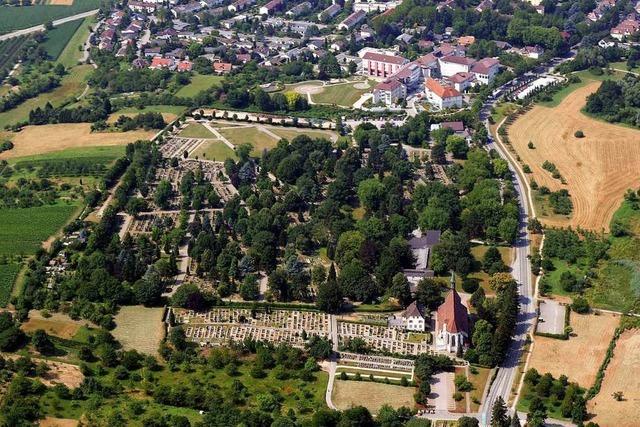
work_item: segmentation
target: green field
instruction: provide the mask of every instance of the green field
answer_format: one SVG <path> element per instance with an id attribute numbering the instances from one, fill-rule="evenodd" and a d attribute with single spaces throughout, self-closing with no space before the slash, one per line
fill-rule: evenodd
<path id="1" fill-rule="evenodd" d="M 14 281 L 21 267 L 20 264 L 11 262 L 13 263 L 0 264 L 0 307 L 5 307 L 9 302 Z"/>
<path id="2" fill-rule="evenodd" d="M 311 95 L 314 102 L 325 104 L 334 104 L 350 108 L 360 98 L 362 94 L 369 92 L 372 88 L 362 89 L 356 89 L 353 83 L 349 83 L 345 84 L 341 84 L 337 85 L 325 86 L 323 91 L 318 94 Z"/>
<path id="3" fill-rule="evenodd" d="M 180 131 L 179 136 L 186 138 L 198 138 L 207 139 L 216 138 L 216 136 L 203 125 L 199 123 L 189 123 L 184 129 Z"/>
<path id="4" fill-rule="evenodd" d="M 43 24 L 47 22 L 89 11 L 100 7 L 100 0 L 74 0 L 73 5 L 69 6 L 59 5 L 36 5 L 21 7 L 14 7 L 4 6 L 0 7 L 0 34 Z"/>
<path id="5" fill-rule="evenodd" d="M 177 116 L 181 114 L 185 111 L 185 107 L 181 106 L 165 105 L 150 105 L 142 108 L 132 107 L 121 108 L 114 113 L 117 114 L 135 114 L 149 112 L 169 113 L 174 114 Z"/>
<path id="6" fill-rule="evenodd" d="M 0 225 L 0 255 L 29 255 L 35 253 L 40 247 L 43 242 L 56 232 L 67 222 L 79 206 L 74 204 L 57 204 L 59 205 L 44 206 L 20 209 L 21 208 L 0 209 Z"/>
<path id="7" fill-rule="evenodd" d="M 192 97 L 196 95 L 202 91 L 208 89 L 213 86 L 219 85 L 225 77 L 214 75 L 206 75 L 196 74 L 191 77 L 191 82 L 187 85 L 179 89 L 176 93 L 177 96 L 182 97 Z"/>
<path id="8" fill-rule="evenodd" d="M 82 53 L 78 47 L 83 46 L 89 35 L 90 26 L 93 22 L 93 17 L 83 19 L 79 26 L 58 57 L 58 62 L 69 68 L 75 66 L 82 57 Z"/>
<path id="9" fill-rule="evenodd" d="M 238 159 L 234 151 L 229 148 L 226 144 L 219 140 L 213 140 L 205 143 L 192 153 L 189 156 L 194 158 L 197 157 L 201 159 L 217 161 L 223 161 L 229 158 L 236 160 Z"/>
<path id="10" fill-rule="evenodd" d="M 111 162 L 124 155 L 126 147 L 115 145 L 113 146 L 99 146 L 93 147 L 71 148 L 65 149 L 44 154 L 12 158 L 7 161 L 12 165 L 22 162 L 39 162 L 53 160 L 59 160 L 85 158 L 94 159 L 101 162 Z"/>
<path id="11" fill-rule="evenodd" d="M 306 135 L 312 138 L 321 138 L 326 139 L 332 141 L 337 139 L 337 134 L 331 131 L 315 130 L 306 129 L 278 128 L 274 127 L 269 129 L 279 136 L 287 139 L 290 141 L 297 136 L 302 135 Z"/>
<path id="12" fill-rule="evenodd" d="M 50 59 L 57 60 L 84 20 L 76 20 L 74 21 L 68 22 L 54 28 L 46 33 L 47 39 L 41 46 L 45 49 Z"/>
<path id="13" fill-rule="evenodd" d="M 275 139 L 269 135 L 259 130 L 255 127 L 241 127 L 243 128 L 231 129 L 222 129 L 218 131 L 236 147 L 244 143 L 252 144 L 253 148 L 251 155 L 258 157 L 262 155 L 263 150 L 268 150 L 276 146 L 279 140 Z"/>
<path id="14" fill-rule="evenodd" d="M 91 65 L 81 65 L 71 69 L 68 74 L 64 76 L 59 87 L 50 92 L 40 94 L 39 96 L 27 100 L 16 107 L 10 110 L 0 113 L 0 128 L 4 128 L 7 125 L 11 125 L 28 119 L 29 112 L 37 107 L 44 107 L 48 101 L 54 106 L 59 106 L 71 98 L 79 96 L 83 91 L 86 85 L 85 81 L 90 71 L 93 69 Z"/>

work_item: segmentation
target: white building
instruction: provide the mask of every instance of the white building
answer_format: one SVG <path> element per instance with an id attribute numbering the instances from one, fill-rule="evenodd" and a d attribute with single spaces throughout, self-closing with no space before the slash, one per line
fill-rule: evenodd
<path id="1" fill-rule="evenodd" d="M 366 16 L 366 12 L 362 11 L 355 11 L 342 21 L 338 26 L 338 30 L 349 30 L 353 28 L 363 20 Z"/>
<path id="2" fill-rule="evenodd" d="M 397 73 L 404 65 L 409 63 L 409 60 L 400 56 L 394 55 L 390 55 L 369 50 L 362 56 L 363 64 L 363 74 L 372 77 L 387 78 Z"/>
<path id="3" fill-rule="evenodd" d="M 493 58 L 485 58 L 472 65 L 471 71 L 475 76 L 478 83 L 488 85 L 492 83 L 496 75 L 499 73 L 500 65 L 499 61 Z"/>
<path id="4" fill-rule="evenodd" d="M 399 101 L 406 98 L 406 86 L 394 78 L 380 83 L 373 89 L 373 100 L 374 104 L 378 104 L 382 103 L 388 106 L 395 104 Z"/>
<path id="5" fill-rule="evenodd" d="M 426 329 L 426 320 L 422 308 L 418 305 L 417 301 L 413 301 L 399 316 L 392 315 L 388 320 L 388 327 L 394 327 L 410 331 L 424 332 Z"/>
<path id="6" fill-rule="evenodd" d="M 458 73 L 466 73 L 471 72 L 471 69 L 475 62 L 475 59 L 454 55 L 443 57 L 438 59 L 440 70 L 441 76 L 445 77 L 449 77 L 454 75 Z"/>
<path id="7" fill-rule="evenodd" d="M 462 108 L 463 99 L 462 94 L 453 87 L 445 85 L 432 78 L 427 78 L 425 85 L 425 92 L 427 100 L 429 103 L 441 109 L 456 108 Z"/>

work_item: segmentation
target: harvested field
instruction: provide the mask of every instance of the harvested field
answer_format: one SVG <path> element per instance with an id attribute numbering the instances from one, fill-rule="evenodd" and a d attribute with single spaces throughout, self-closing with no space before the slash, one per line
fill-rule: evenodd
<path id="1" fill-rule="evenodd" d="M 332 399 L 334 404 L 338 409 L 343 410 L 357 406 L 364 406 L 374 414 L 385 404 L 389 405 L 395 408 L 405 406 L 412 408 L 415 403 L 413 396 L 415 388 L 365 381 L 344 381 L 336 379 Z"/>
<path id="2" fill-rule="evenodd" d="M 47 334 L 66 339 L 72 339 L 83 325 L 89 324 L 87 321 L 75 320 L 64 314 L 60 313 L 51 313 L 51 316 L 46 318 L 37 310 L 31 310 L 29 313 L 29 319 L 21 325 L 21 329 L 26 332 L 32 332 L 38 329 L 44 330 Z"/>
<path id="3" fill-rule="evenodd" d="M 123 145 L 142 139 L 148 139 L 153 136 L 154 132 L 139 130 L 127 132 L 117 132 L 95 133 L 90 132 L 91 125 L 87 123 L 75 123 L 73 124 L 57 124 L 38 126 L 27 126 L 21 131 L 15 134 L 13 138 L 14 149 L 0 153 L 0 159 L 6 159 L 33 155 L 57 151 L 69 148 Z"/>
<path id="4" fill-rule="evenodd" d="M 45 419 L 39 421 L 39 427 L 76 427 L 80 421 L 74 419 L 70 419 L 50 417 L 46 417 Z"/>
<path id="5" fill-rule="evenodd" d="M 601 389 L 596 397 L 588 402 L 588 412 L 596 414 L 592 421 L 602 426 L 628 427 L 637 426 L 640 415 L 640 378 L 637 374 L 638 366 L 640 366 L 640 330 L 630 330 L 623 333 L 618 340 L 613 357 L 606 370 Z M 615 401 L 612 396 L 613 392 L 623 392 L 623 401 Z"/>
<path id="6" fill-rule="evenodd" d="M 74 0 L 48 0 L 47 4 L 56 5 L 62 5 L 69 6 L 73 4 Z"/>
<path id="7" fill-rule="evenodd" d="M 112 332 L 114 336 L 122 345 L 124 349 L 133 349 L 146 354 L 156 355 L 160 343 L 164 336 L 164 325 L 162 318 L 164 312 L 164 308 L 148 308 L 141 306 L 123 306 L 115 317 L 116 328 Z"/>
<path id="8" fill-rule="evenodd" d="M 538 105 L 515 121 L 509 128 L 509 139 L 524 163 L 529 165 L 533 173 L 531 177 L 540 185 L 545 185 L 553 191 L 566 187 L 571 195 L 574 208 L 570 218 L 555 216 L 538 216 L 545 224 L 553 226 L 573 226 L 599 231 L 603 229 L 607 230 L 613 214 L 618 208 L 626 190 L 640 186 L 640 176 L 637 172 L 640 168 L 640 131 L 590 118 L 581 112 L 587 96 L 597 90 L 601 82 L 591 82 L 568 95 L 557 107 L 549 108 Z M 541 166 L 546 159 L 553 162 L 567 182 L 564 186 Z M 584 132 L 585 138 L 577 138 L 573 135 L 578 129 Z M 532 141 L 536 149 L 528 149 L 527 144 Z"/>
<path id="9" fill-rule="evenodd" d="M 571 312 L 570 324 L 574 331 L 568 341 L 538 336 L 535 339 L 530 360 L 529 367 L 537 369 L 540 373 L 550 372 L 556 378 L 563 374 L 568 376 L 569 380 L 576 382 L 581 386 L 587 388 L 593 385 L 599 367 L 604 359 L 608 346 L 620 319 L 618 315 L 603 313 L 599 315 L 583 315 Z"/>

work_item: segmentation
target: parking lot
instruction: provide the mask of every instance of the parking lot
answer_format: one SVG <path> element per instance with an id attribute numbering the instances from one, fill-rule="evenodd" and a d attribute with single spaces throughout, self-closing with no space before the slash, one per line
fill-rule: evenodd
<path id="1" fill-rule="evenodd" d="M 537 328 L 537 333 L 556 334 L 563 334 L 565 325 L 566 306 L 563 305 L 555 301 L 549 300 L 540 300 L 539 309 L 539 318 Z"/>

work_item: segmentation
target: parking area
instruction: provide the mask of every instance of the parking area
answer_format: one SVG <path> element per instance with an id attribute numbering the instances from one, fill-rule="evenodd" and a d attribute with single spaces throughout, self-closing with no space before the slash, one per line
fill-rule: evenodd
<path id="1" fill-rule="evenodd" d="M 537 333 L 556 334 L 563 334 L 565 325 L 566 306 L 559 303 L 560 302 L 549 300 L 540 300 L 539 309 L 539 318 L 537 326 Z"/>

